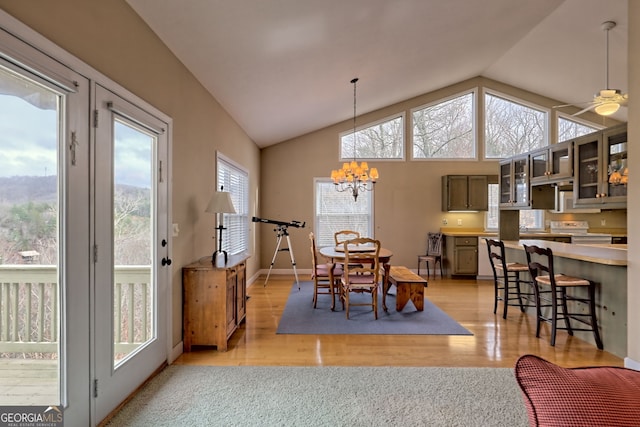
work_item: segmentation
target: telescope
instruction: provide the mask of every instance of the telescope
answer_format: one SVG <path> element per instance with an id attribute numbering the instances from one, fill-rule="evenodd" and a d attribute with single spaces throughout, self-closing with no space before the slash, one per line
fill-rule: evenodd
<path id="1" fill-rule="evenodd" d="M 260 222 L 265 223 L 274 224 L 278 226 L 287 227 L 289 226 L 299 228 L 304 228 L 306 222 L 302 222 L 293 220 L 291 222 L 287 222 L 268 219 L 259 218 L 257 217 L 253 217 L 252 220 L 254 222 Z"/>

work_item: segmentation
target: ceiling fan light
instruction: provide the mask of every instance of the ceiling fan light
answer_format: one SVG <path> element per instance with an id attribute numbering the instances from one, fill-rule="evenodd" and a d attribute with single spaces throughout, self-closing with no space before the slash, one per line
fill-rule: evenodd
<path id="1" fill-rule="evenodd" d="M 595 107 L 595 112 L 600 115 L 605 116 L 607 116 L 613 114 L 619 110 L 620 106 L 618 103 L 614 102 L 605 102 Z"/>
<path id="2" fill-rule="evenodd" d="M 616 96 L 617 95 L 621 95 L 621 91 L 616 89 L 602 89 L 599 94 L 601 98 L 612 98 Z"/>

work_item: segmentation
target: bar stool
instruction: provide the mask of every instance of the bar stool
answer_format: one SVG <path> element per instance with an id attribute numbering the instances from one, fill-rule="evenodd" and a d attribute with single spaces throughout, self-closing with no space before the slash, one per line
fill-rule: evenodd
<path id="1" fill-rule="evenodd" d="M 551 334 L 550 345 L 555 346 L 556 333 L 557 329 L 567 330 L 569 335 L 573 336 L 573 331 L 592 331 L 597 348 L 602 350 L 603 346 L 597 324 L 595 298 L 595 283 L 590 280 L 554 273 L 553 254 L 551 248 L 543 248 L 533 245 L 524 245 L 529 270 L 534 283 L 534 289 L 536 296 L 536 309 L 537 313 L 536 332 L 536 338 L 540 333 L 540 326 L 542 321 L 551 323 Z M 588 313 L 579 312 L 572 304 L 572 311 L 569 311 L 568 302 L 585 304 L 589 309 Z M 546 293 L 550 296 L 546 300 L 547 304 L 543 306 L 540 288 L 541 285 L 551 289 Z M 551 319 L 542 314 L 542 307 L 551 307 Z M 576 328 L 571 326 L 572 319 L 589 327 Z M 585 298 L 574 293 L 580 288 L 584 289 L 587 294 Z M 565 327 L 558 326 L 559 319 L 564 321 Z M 574 289 L 571 296 L 566 291 L 570 288 Z M 558 314 L 558 307 L 561 307 L 562 313 Z"/>
<path id="2" fill-rule="evenodd" d="M 504 244 L 501 240 L 486 239 L 489 258 L 494 277 L 494 314 L 496 314 L 498 301 L 504 301 L 503 318 L 506 319 L 507 315 L 508 306 L 518 306 L 523 313 L 527 307 L 535 306 L 534 292 L 532 286 L 532 281 L 521 278 L 521 273 L 529 274 L 529 269 L 527 265 L 514 262 L 510 263 L 506 262 L 505 249 Z M 526 285 L 528 289 L 524 290 L 521 287 L 522 283 Z"/>

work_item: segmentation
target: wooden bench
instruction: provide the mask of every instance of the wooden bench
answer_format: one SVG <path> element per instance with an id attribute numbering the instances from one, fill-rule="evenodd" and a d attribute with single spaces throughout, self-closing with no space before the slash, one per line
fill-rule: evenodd
<path id="1" fill-rule="evenodd" d="M 428 281 L 414 273 L 404 266 L 390 266 L 389 282 L 396 286 L 396 310 L 401 311 L 410 299 L 418 311 L 424 311 L 424 288 L 428 285 Z"/>

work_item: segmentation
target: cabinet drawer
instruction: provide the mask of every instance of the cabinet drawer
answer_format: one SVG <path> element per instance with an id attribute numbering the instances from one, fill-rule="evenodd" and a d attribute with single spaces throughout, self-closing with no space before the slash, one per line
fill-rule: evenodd
<path id="1" fill-rule="evenodd" d="M 478 242 L 477 237 L 455 237 L 454 242 L 455 247 L 459 246 L 477 246 Z"/>

